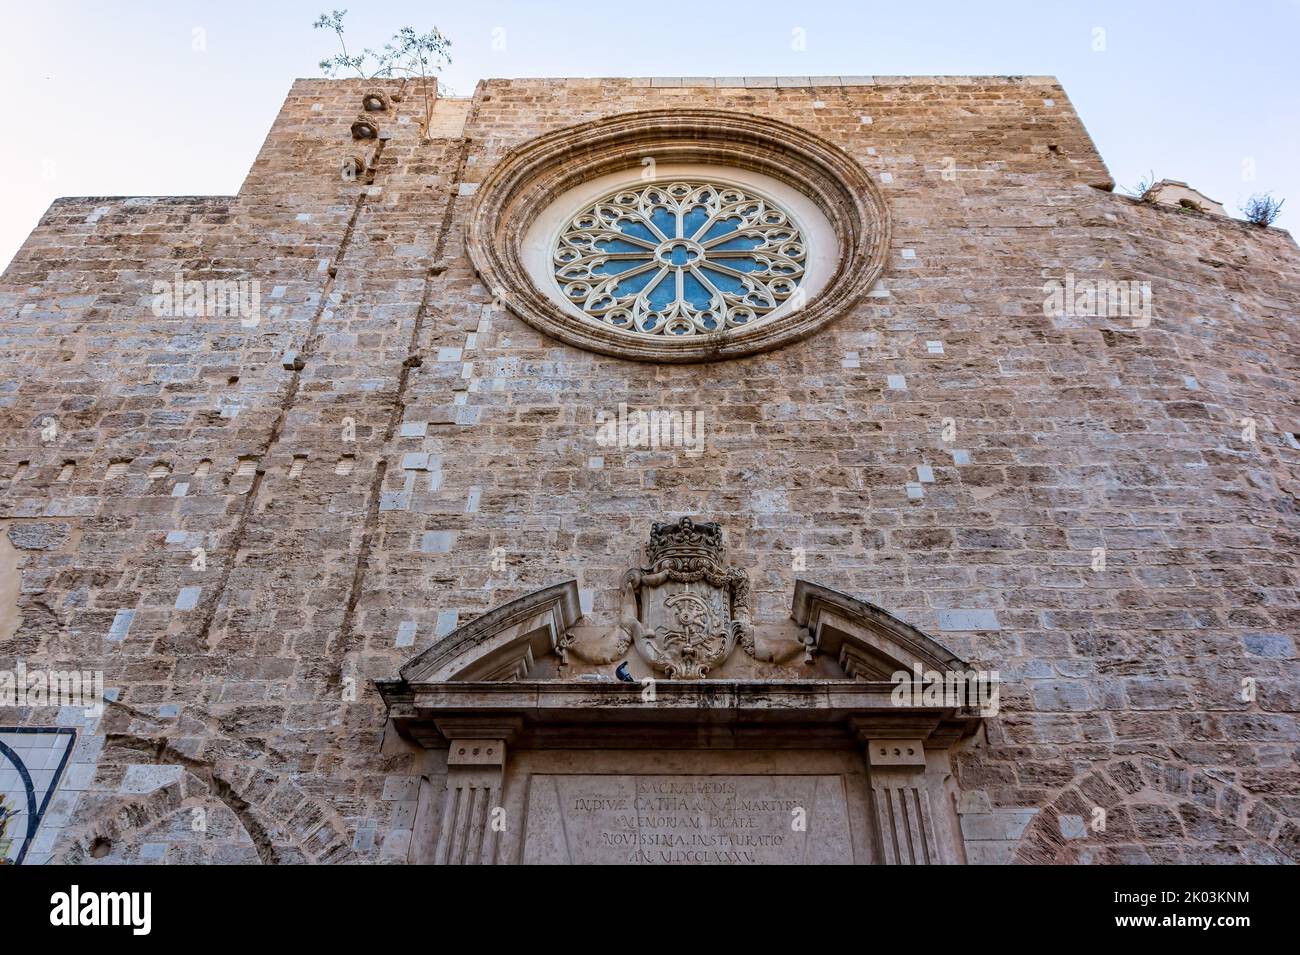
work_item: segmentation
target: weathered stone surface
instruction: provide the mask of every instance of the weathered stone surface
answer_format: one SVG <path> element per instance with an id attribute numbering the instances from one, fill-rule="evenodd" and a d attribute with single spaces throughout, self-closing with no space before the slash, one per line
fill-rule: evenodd
<path id="1" fill-rule="evenodd" d="M 968 862 L 1300 860 L 1294 636 L 1300 631 L 1296 346 L 1300 253 L 1287 233 L 1119 196 L 1065 93 L 1051 77 L 843 77 L 838 79 L 490 80 L 466 100 L 439 99 L 428 141 L 418 135 L 419 96 L 367 113 L 388 137 L 360 144 L 349 133 L 367 90 L 397 93 L 398 82 L 297 80 L 237 196 L 59 199 L 0 279 L 0 565 L 19 586 L 0 586 L 0 664 L 103 670 L 110 702 L 83 729 L 59 787 L 67 823 L 41 838 L 44 858 L 117 861 L 400 861 L 425 858 L 435 837 L 399 778 L 444 791 L 445 758 L 385 728 L 386 707 L 374 685 L 463 621 L 562 579 L 586 591 L 582 624 L 606 633 L 618 620 L 621 583 L 651 520 L 688 515 L 725 526 L 733 560 L 749 570 L 755 630 L 787 626 L 797 577 L 862 598 L 943 639 L 963 661 L 1004 674 L 1001 709 L 978 740 L 954 744 L 953 793 L 981 837 L 952 843 Z M 547 133 L 620 113 L 685 107 L 753 115 L 798 127 L 850 156 L 876 184 L 893 223 L 880 283 L 811 336 L 777 350 L 700 366 L 635 363 L 572 348 L 520 321 L 477 277 L 464 245 L 479 185 L 511 150 Z M 600 445 L 595 414 L 620 407 L 706 411 L 704 451 Z M 1152 320 L 1043 313 L 1044 283 L 1067 277 L 1151 282 Z M 257 318 L 155 314 L 156 287 L 182 280 L 260 283 Z M 4 726 L 67 725 L 57 708 L 0 709 Z M 129 768 L 147 763 L 195 770 L 146 793 Z M 618 777 L 745 774 L 703 765 L 618 769 Z M 339 176 L 351 156 L 364 160 L 360 179 Z"/>
<path id="2" fill-rule="evenodd" d="M 847 799 L 841 779 L 833 776 L 768 776 L 532 775 L 523 861 L 534 863 L 622 864 L 842 864 L 854 862 Z M 817 831 L 791 827 L 793 814 L 812 808 Z"/>
<path id="3" fill-rule="evenodd" d="M 65 522 L 18 522 L 8 528 L 8 537 L 14 547 L 26 550 L 44 550 L 57 549 L 67 542 L 71 534 L 71 525 Z"/>

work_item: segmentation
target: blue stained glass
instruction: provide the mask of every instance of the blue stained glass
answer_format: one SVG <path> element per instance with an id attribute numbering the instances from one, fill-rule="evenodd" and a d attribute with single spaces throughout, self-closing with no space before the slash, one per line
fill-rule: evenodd
<path id="1" fill-rule="evenodd" d="M 687 211 L 683 217 L 683 237 L 691 237 L 708 222 L 709 212 L 705 206 L 695 206 Z"/>
<path id="2" fill-rule="evenodd" d="M 743 188 L 698 181 L 674 181 L 624 188 L 575 213 L 552 251 L 560 291 L 592 320 L 642 334 L 689 337 L 701 333 L 720 332 L 759 321 L 786 301 L 803 276 L 805 255 L 800 231 L 777 206 Z"/>
<path id="3" fill-rule="evenodd" d="M 739 236 L 711 247 L 710 252 L 714 253 L 732 251 L 750 251 L 763 244 L 763 239 L 749 236 Z"/>
<path id="4" fill-rule="evenodd" d="M 652 310 L 661 311 L 669 307 L 676 300 L 676 283 L 675 276 L 670 270 L 650 293 L 649 299 Z"/>
<path id="5" fill-rule="evenodd" d="M 719 291 L 730 294 L 744 294 L 747 290 L 743 282 L 739 279 L 704 266 L 701 270 L 704 275 Z"/>
<path id="6" fill-rule="evenodd" d="M 650 252 L 643 247 L 630 242 L 614 239 L 616 240 L 604 240 L 594 243 L 600 252 L 608 254 L 619 253 Z"/>
<path id="7" fill-rule="evenodd" d="M 629 277 L 619 282 L 614 290 L 616 296 L 621 296 L 639 293 L 657 274 L 654 269 L 648 269 L 643 273 Z"/>
<path id="8" fill-rule="evenodd" d="M 704 285 L 690 272 L 686 272 L 683 278 L 683 295 L 686 301 L 698 309 L 705 309 L 709 307 L 711 300 L 711 295 Z"/>
<path id="9" fill-rule="evenodd" d="M 591 271 L 592 275 L 615 275 L 620 274 L 630 269 L 649 264 L 649 258 L 638 260 L 613 260 L 592 267 Z"/>
<path id="10" fill-rule="evenodd" d="M 683 266 L 688 264 L 699 256 L 685 245 L 678 245 L 670 248 L 669 253 L 669 261 L 676 266 Z"/>
<path id="11" fill-rule="evenodd" d="M 619 230 L 626 235 L 656 244 L 660 241 L 660 240 L 649 227 L 642 223 L 626 221 L 619 222 Z"/>
<path id="12" fill-rule="evenodd" d="M 657 208 L 652 211 L 650 218 L 653 223 L 663 234 L 667 238 L 677 238 L 677 218 L 675 214 L 664 208 Z"/>
<path id="13" fill-rule="evenodd" d="M 716 222 L 697 240 L 703 243 L 720 237 L 739 228 L 742 221 L 738 218 L 726 218 Z"/>

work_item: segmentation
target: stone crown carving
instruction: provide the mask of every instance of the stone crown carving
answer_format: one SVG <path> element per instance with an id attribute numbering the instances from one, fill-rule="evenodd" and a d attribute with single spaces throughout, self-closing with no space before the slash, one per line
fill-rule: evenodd
<path id="1" fill-rule="evenodd" d="M 859 164 L 839 148 L 801 128 L 750 114 L 710 109 L 676 109 L 627 113 L 559 130 L 530 140 L 506 154 L 479 187 L 468 226 L 467 249 L 484 284 L 518 317 L 544 333 L 578 347 L 628 359 L 664 362 L 693 362 L 719 360 L 765 351 L 802 339 L 841 315 L 870 288 L 882 272 L 889 243 L 889 216 L 879 189 Z M 831 279 L 809 303 L 778 320 L 670 341 L 604 325 L 567 313 L 532 283 L 522 259 L 521 240 L 534 218 L 562 192 L 602 175 L 640 168 L 647 156 L 660 163 L 708 163 L 750 170 L 772 177 L 802 192 L 825 214 L 838 239 L 839 257 Z"/>
<path id="2" fill-rule="evenodd" d="M 653 523 L 646 551 L 646 557 L 653 571 L 668 571 L 682 575 L 689 575 L 699 572 L 720 576 L 726 573 L 723 566 L 725 553 L 720 526 L 716 523 L 694 523 L 690 518 L 684 517 L 675 523 Z"/>

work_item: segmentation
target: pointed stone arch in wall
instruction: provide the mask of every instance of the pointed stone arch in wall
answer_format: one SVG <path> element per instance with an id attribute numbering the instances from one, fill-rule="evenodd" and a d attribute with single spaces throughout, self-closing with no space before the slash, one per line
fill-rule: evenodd
<path id="1" fill-rule="evenodd" d="M 1300 861 L 1300 821 L 1284 812 L 1285 799 L 1247 791 L 1240 784 L 1205 769 L 1179 766 L 1150 756 L 1137 756 L 1093 766 L 1055 794 L 1037 813 L 1014 849 L 1014 863 L 1048 865 L 1093 863 L 1106 864 L 1292 864 Z"/>
<path id="2" fill-rule="evenodd" d="M 191 803 L 225 806 L 263 864 L 336 863 L 349 861 L 352 852 L 346 824 L 325 800 L 299 786 L 291 773 L 276 771 L 257 764 L 266 752 L 257 740 L 224 736 L 213 738 L 213 749 L 231 755 L 212 761 L 192 757 L 168 738 L 111 732 L 106 733 L 106 752 L 126 765 L 147 764 L 178 769 L 178 778 L 146 793 L 113 796 L 98 802 L 76 837 L 58 845 L 59 860 L 66 865 L 90 862 L 95 843 L 129 844 Z M 140 719 L 143 714 L 120 703 L 111 703 L 112 708 Z"/>

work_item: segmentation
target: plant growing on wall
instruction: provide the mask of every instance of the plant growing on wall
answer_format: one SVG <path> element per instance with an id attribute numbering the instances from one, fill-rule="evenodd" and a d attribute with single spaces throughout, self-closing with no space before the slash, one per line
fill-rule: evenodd
<path id="1" fill-rule="evenodd" d="M 421 134 L 427 138 L 431 124 L 434 100 L 431 81 L 432 75 L 451 62 L 449 51 L 451 43 L 436 27 L 422 34 L 408 26 L 401 27 L 381 50 L 364 49 L 356 56 L 349 53 L 344 36 L 343 20 L 347 10 L 334 10 L 329 14 L 322 13 L 312 27 L 335 32 L 340 48 L 339 52 L 319 62 L 319 67 L 327 77 L 334 78 L 353 72 L 363 79 L 400 77 L 415 81 L 422 97 L 424 112 Z"/>
<path id="2" fill-rule="evenodd" d="M 1152 201 L 1149 195 L 1157 181 L 1152 171 L 1146 177 L 1142 178 L 1132 187 L 1128 191 L 1128 195 L 1134 198 L 1144 201 Z"/>
<path id="3" fill-rule="evenodd" d="M 1241 208 L 1246 220 L 1262 227 L 1270 226 L 1278 217 L 1285 200 L 1274 200 L 1269 193 L 1252 195 Z"/>

